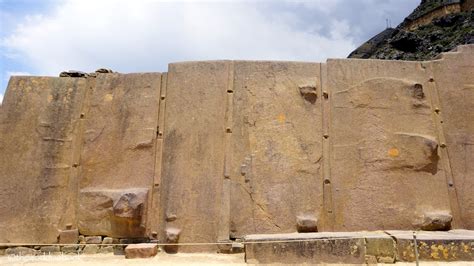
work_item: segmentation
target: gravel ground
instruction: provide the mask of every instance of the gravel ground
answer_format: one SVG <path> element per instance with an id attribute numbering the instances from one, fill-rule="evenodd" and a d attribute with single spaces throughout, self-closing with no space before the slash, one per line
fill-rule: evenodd
<path id="1" fill-rule="evenodd" d="M 0 256 L 0 265 L 69 265 L 73 266 L 92 265 L 111 265 L 115 266 L 122 265 L 230 265 L 245 265 L 244 258 L 244 254 L 218 254 L 198 253 L 186 254 L 182 253 L 172 255 L 164 253 L 159 253 L 156 257 L 148 259 L 125 259 L 124 256 L 115 256 L 111 254 L 85 255 L 73 255 L 37 256 L 30 256 L 16 257 Z M 430 265 L 435 266 L 447 265 L 452 266 L 469 266 L 474 265 L 474 262 L 420 262 L 420 266 L 426 266 Z M 416 265 L 413 263 L 396 263 L 397 266 L 406 265 Z M 337 264 L 341 266 L 346 264 Z"/>

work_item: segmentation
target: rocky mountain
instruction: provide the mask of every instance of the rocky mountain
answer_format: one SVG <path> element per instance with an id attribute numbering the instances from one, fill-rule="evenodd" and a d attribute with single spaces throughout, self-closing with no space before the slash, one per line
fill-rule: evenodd
<path id="1" fill-rule="evenodd" d="M 435 58 L 440 53 L 452 50 L 458 45 L 474 43 L 474 0 L 454 1 L 456 0 L 422 0 L 419 6 L 399 25 L 395 28 L 388 28 L 375 36 L 363 44 L 347 57 L 354 58 L 388 59 L 395 60 L 427 60 Z"/>

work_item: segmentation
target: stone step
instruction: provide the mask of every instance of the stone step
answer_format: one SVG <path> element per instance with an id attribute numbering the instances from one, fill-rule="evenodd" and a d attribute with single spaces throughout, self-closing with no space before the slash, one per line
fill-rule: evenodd
<path id="1" fill-rule="evenodd" d="M 416 260 L 414 244 L 413 231 L 377 231 L 373 232 L 331 232 L 309 233 L 268 234 L 248 235 L 244 237 L 246 263 L 288 263 L 292 264 L 311 263 L 393 263 L 397 261 L 404 261 L 411 262 Z M 434 232 L 420 231 L 416 232 L 418 252 L 418 259 L 425 261 L 474 261 L 474 231 L 464 230 L 453 230 L 441 232 Z"/>

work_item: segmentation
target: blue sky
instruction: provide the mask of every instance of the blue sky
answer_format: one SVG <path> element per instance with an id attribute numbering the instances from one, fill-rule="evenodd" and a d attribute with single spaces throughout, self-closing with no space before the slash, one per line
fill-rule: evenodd
<path id="1" fill-rule="evenodd" d="M 385 28 L 387 19 L 391 19 L 394 27 L 418 5 L 418 0 L 329 0 L 293 1 L 289 0 L 273 1 L 240 1 L 224 0 L 220 1 L 102 0 L 0 0 L 0 102 L 4 94 L 10 75 L 46 75 L 57 76 L 61 71 L 72 69 L 91 72 L 98 68 L 105 67 L 121 72 L 141 72 L 166 71 L 168 62 L 199 60 L 224 59 L 323 61 L 331 57 L 344 57 L 360 44 Z"/>

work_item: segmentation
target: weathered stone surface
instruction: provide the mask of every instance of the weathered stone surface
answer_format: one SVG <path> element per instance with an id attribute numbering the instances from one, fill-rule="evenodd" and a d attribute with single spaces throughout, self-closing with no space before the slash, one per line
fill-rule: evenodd
<path id="1" fill-rule="evenodd" d="M 216 242 L 219 225 L 219 212 L 221 205 L 221 197 L 224 162 L 225 115 L 227 98 L 227 86 L 230 61 L 210 61 L 208 62 L 197 62 L 170 64 L 167 83 L 166 107 L 165 118 L 166 125 L 164 135 L 163 151 L 162 190 L 163 217 L 165 213 L 174 213 L 177 218 L 172 221 L 166 221 L 161 233 L 162 240 L 166 238 L 165 228 L 179 228 L 183 229 L 179 240 L 183 242 Z M 216 247 L 199 246 L 195 247 L 183 247 L 182 250 L 202 251 L 214 249 Z"/>
<path id="2" fill-rule="evenodd" d="M 331 119 L 329 137 L 331 144 L 331 181 L 333 189 L 335 231 L 398 229 L 409 229 L 418 217 L 426 211 L 426 205 L 431 209 L 445 210 L 450 208 L 449 198 L 446 183 L 446 174 L 439 158 L 438 130 L 433 120 L 432 96 L 428 73 L 424 69 L 421 63 L 411 62 L 364 60 L 329 60 L 327 64 L 327 87 L 330 91 L 331 111 Z"/>
<path id="3" fill-rule="evenodd" d="M 147 238 L 128 238 L 124 239 L 120 239 L 119 242 L 121 244 L 131 244 L 144 243 L 148 243 L 149 241 L 149 239 Z"/>
<path id="4" fill-rule="evenodd" d="M 79 245 L 67 245 L 69 246 L 65 246 L 61 247 L 61 252 L 65 254 L 78 254 L 79 252 Z"/>
<path id="5" fill-rule="evenodd" d="M 56 255 L 60 254 L 61 251 L 60 246 L 42 246 L 40 249 L 40 254 L 49 255 Z"/>
<path id="6" fill-rule="evenodd" d="M 148 201 L 147 195 L 136 192 L 138 188 L 150 189 L 155 173 L 155 149 L 158 121 L 158 101 L 160 96 L 161 74 L 157 73 L 123 74 L 112 73 L 105 75 L 98 75 L 93 81 L 93 85 L 88 94 L 88 100 L 85 104 L 84 140 L 81 158 L 82 174 L 79 181 L 79 189 L 84 192 L 79 194 L 79 229 L 82 233 L 92 235 L 103 235 L 115 237 L 140 237 L 146 234 L 147 214 L 145 209 Z M 122 212 L 130 206 L 129 212 Z M 118 196 L 114 191 L 120 191 Z"/>
<path id="7" fill-rule="evenodd" d="M 177 228 L 173 228 L 171 227 L 166 229 L 166 243 L 173 244 L 174 244 L 178 243 L 180 238 L 181 230 Z M 168 253 L 177 253 L 179 246 L 177 245 L 166 245 L 165 247 L 164 245 L 164 250 Z"/>
<path id="8" fill-rule="evenodd" d="M 83 254 L 96 254 L 99 250 L 99 246 L 96 244 L 87 244 L 89 245 L 85 245 L 82 251 Z"/>
<path id="9" fill-rule="evenodd" d="M 294 264 L 337 263 L 356 263 L 360 264 L 365 262 L 364 239 L 362 235 L 357 233 L 308 233 L 304 234 L 292 233 L 294 234 L 254 235 L 245 236 L 245 241 L 251 243 L 247 243 L 245 249 L 246 254 L 245 258 L 247 263 L 282 263 Z"/>
<path id="10" fill-rule="evenodd" d="M 474 261 L 474 234 L 472 231 L 460 230 L 453 230 L 455 231 L 443 232 L 417 232 L 416 237 L 417 239 L 418 255 L 419 260 L 428 261 Z M 415 254 L 413 234 L 406 231 L 389 231 L 390 234 L 397 239 L 397 260 L 402 261 L 407 261 L 411 262 L 415 261 Z"/>
<path id="11" fill-rule="evenodd" d="M 101 244 L 102 242 L 102 237 L 100 236 L 86 236 L 85 239 L 86 244 Z"/>
<path id="12" fill-rule="evenodd" d="M 7 248 L 5 251 L 5 255 L 9 255 L 24 256 L 33 256 L 38 254 L 38 251 L 34 249 L 25 247 L 14 247 L 12 248 Z"/>
<path id="13" fill-rule="evenodd" d="M 451 202 L 456 201 L 456 196 L 459 204 L 458 216 L 457 217 L 455 205 L 452 210 L 454 228 L 459 221 L 459 228 L 474 230 L 474 164 L 470 162 L 474 161 L 474 124 L 472 118 L 472 114 L 474 114 L 474 81 L 474 45 L 468 46 L 460 46 L 456 52 L 443 54 L 442 59 L 432 62 L 433 74 L 433 85 L 439 94 L 437 121 L 441 126 L 444 133 L 446 156 L 450 155 L 445 162 L 451 171 L 448 175 L 446 182 L 451 195 Z"/>
<path id="14" fill-rule="evenodd" d="M 155 244 L 150 244 L 146 243 L 148 244 L 134 244 L 128 245 L 125 249 L 125 258 L 129 259 L 140 258 L 148 258 L 153 257 L 157 254 L 158 250 L 157 245 Z"/>
<path id="15" fill-rule="evenodd" d="M 78 229 L 71 229 L 69 230 L 61 230 L 59 233 L 59 241 L 57 241 L 61 244 L 74 244 L 78 243 L 79 239 L 79 233 Z"/>
<path id="16" fill-rule="evenodd" d="M 144 188 L 141 189 L 135 188 L 134 189 L 114 190 L 109 189 L 99 190 L 91 190 L 85 189 L 80 191 L 79 196 L 79 208 L 78 227 L 82 233 L 91 235 L 93 234 L 108 235 L 116 237 L 135 237 L 142 236 L 145 230 L 144 226 L 146 222 L 145 207 L 147 203 L 148 189 Z"/>
<path id="17" fill-rule="evenodd" d="M 102 241 L 102 244 L 110 244 L 117 243 L 119 242 L 115 239 L 111 237 L 104 237 Z"/>
<path id="18" fill-rule="evenodd" d="M 451 229 L 451 223 L 453 219 L 452 215 L 450 213 L 444 212 L 431 212 L 429 213 L 425 213 L 421 218 L 421 222 L 417 225 L 421 230 L 432 231 L 446 231 Z"/>
<path id="19" fill-rule="evenodd" d="M 296 217 L 296 226 L 297 232 L 302 233 L 317 232 L 317 221 L 316 217 L 308 215 L 301 215 Z"/>
<path id="20" fill-rule="evenodd" d="M 318 97 L 317 92 L 318 91 L 316 87 L 314 86 L 300 86 L 299 89 L 301 95 L 304 99 L 312 104 L 315 104 Z"/>
<path id="21" fill-rule="evenodd" d="M 125 255 L 125 250 L 124 252 L 125 246 L 119 245 L 117 245 L 113 247 L 113 251 L 114 255 Z"/>
<path id="22" fill-rule="evenodd" d="M 57 243 L 58 230 L 64 229 L 66 224 L 75 224 L 75 183 L 74 154 L 76 150 L 78 125 L 80 121 L 81 106 L 86 86 L 86 79 L 39 77 L 12 77 L 0 111 L 0 181 L 0 243 Z"/>
<path id="23" fill-rule="evenodd" d="M 469 162 L 474 158 L 472 113 L 474 46 L 464 47 L 434 62 L 414 62 L 362 60 L 330 60 L 326 63 L 227 61 L 193 62 L 171 64 L 169 74 L 109 74 L 77 79 L 65 78 L 16 77 L 11 80 L 0 113 L 0 153 L 0 190 L 0 242 L 56 243 L 65 229 L 78 228 L 80 234 L 175 243 L 211 242 L 221 244 L 180 247 L 180 251 L 215 251 L 250 234 L 295 232 L 296 217 L 307 214 L 318 219 L 304 230 L 333 231 L 417 229 L 423 221 L 418 219 L 431 213 L 444 212 L 452 215 L 451 228 L 472 228 L 474 219 L 473 168 Z M 435 216 L 424 228 L 444 230 L 450 227 Z M 370 260 L 387 261 L 394 257 L 368 255 Z M 179 233 L 170 235 L 170 228 L 179 228 Z"/>
<path id="24" fill-rule="evenodd" d="M 375 259 L 375 263 L 394 263 L 396 259 L 397 253 L 395 240 L 388 235 L 384 233 L 373 235 L 369 234 L 369 236 L 365 238 L 365 251 L 366 257 L 372 257 Z"/>
<path id="25" fill-rule="evenodd" d="M 240 238 L 248 234 L 259 233 L 274 233 L 295 232 L 295 216 L 308 213 L 319 217 L 323 200 L 322 185 L 322 141 L 323 137 L 321 104 L 324 97 L 314 97 L 314 94 L 323 95 L 320 76 L 320 63 L 271 62 L 234 61 L 233 82 L 232 126 L 231 150 L 226 153 L 233 159 L 229 161 L 230 187 L 230 218 L 228 231 L 233 238 Z M 312 95 L 308 101 L 306 92 Z"/>
<path id="26" fill-rule="evenodd" d="M 99 250 L 99 253 L 103 253 L 105 254 L 110 253 L 114 253 L 114 247 L 112 246 L 101 246 Z"/>

